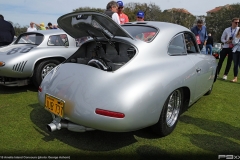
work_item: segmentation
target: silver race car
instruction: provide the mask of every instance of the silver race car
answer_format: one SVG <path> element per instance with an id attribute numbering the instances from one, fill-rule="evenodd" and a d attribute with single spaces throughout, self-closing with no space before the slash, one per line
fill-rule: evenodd
<path id="1" fill-rule="evenodd" d="M 29 84 L 31 81 L 38 87 L 43 79 L 49 71 L 72 55 L 78 48 L 77 44 L 75 39 L 71 37 L 62 30 L 55 29 L 51 30 L 32 32 L 27 32 L 22 34 L 11 44 L 7 46 L 0 48 L 0 85 L 9 86 L 21 86 Z"/>
<path id="2" fill-rule="evenodd" d="M 52 114 L 53 121 L 47 125 L 49 131 L 59 130 L 66 127 L 68 130 L 82 132 L 90 130 L 100 130 L 112 132 L 128 132 L 151 126 L 150 128 L 160 136 L 165 136 L 171 133 L 174 129 L 178 121 L 179 115 L 202 96 L 211 93 L 216 76 L 216 59 L 212 56 L 201 54 L 194 36 L 190 30 L 182 26 L 169 23 L 144 21 L 146 22 L 131 22 L 121 26 L 117 24 L 110 18 L 104 14 L 96 12 L 80 12 L 76 13 L 72 13 L 61 16 L 58 20 L 59 25 L 70 35 L 75 38 L 91 35 L 92 39 L 83 44 L 75 53 L 64 62 L 52 70 L 44 79 L 39 87 L 38 98 L 41 105 Z"/>

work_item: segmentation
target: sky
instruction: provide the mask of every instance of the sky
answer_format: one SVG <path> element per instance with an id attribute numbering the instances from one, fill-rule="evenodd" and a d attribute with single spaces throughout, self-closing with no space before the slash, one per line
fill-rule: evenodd
<path id="1" fill-rule="evenodd" d="M 45 27 L 49 21 L 53 24 L 57 24 L 57 19 L 61 16 L 65 14 L 69 13 L 76 9 L 80 7 L 87 7 L 100 8 L 105 9 L 107 4 L 111 0 L 0 0 L 0 12 L 4 17 L 5 20 L 13 22 L 14 24 L 18 23 L 21 26 L 29 26 L 29 22 L 34 22 L 39 24 L 45 22 Z M 216 7 L 221 6 L 228 4 L 234 4 L 239 3 L 239 0 L 136 0 L 123 0 L 124 4 L 131 2 L 140 3 L 146 3 L 148 4 L 153 3 L 159 6 L 162 11 L 167 9 L 176 8 L 183 8 L 187 10 L 194 15 L 206 15 L 206 12 Z"/>

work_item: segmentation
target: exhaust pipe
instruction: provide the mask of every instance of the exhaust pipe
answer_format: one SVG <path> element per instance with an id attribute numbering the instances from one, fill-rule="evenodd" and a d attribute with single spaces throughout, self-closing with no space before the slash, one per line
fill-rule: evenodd
<path id="1" fill-rule="evenodd" d="M 47 125 L 47 130 L 50 132 L 56 131 L 57 129 L 57 125 L 55 123 L 51 123 Z"/>
<path id="2" fill-rule="evenodd" d="M 68 122 L 59 122 L 53 121 L 53 122 L 47 125 L 47 130 L 50 132 L 57 131 L 55 130 L 60 130 L 62 128 L 66 128 L 71 131 L 78 132 L 83 132 L 95 130 L 96 129 L 90 128 L 88 128 L 84 126 L 79 125 L 74 123 Z"/>

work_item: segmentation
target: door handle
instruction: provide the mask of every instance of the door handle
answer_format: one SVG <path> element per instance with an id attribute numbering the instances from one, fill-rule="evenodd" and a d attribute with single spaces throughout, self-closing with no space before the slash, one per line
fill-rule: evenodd
<path id="1" fill-rule="evenodd" d="M 200 72 L 202 70 L 199 68 L 195 70 L 198 72 Z"/>

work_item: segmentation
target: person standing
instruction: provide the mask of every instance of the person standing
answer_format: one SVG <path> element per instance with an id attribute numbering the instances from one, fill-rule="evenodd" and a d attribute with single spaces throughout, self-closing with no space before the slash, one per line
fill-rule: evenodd
<path id="1" fill-rule="evenodd" d="M 27 32 L 33 32 L 38 30 L 34 27 L 34 23 L 32 22 L 31 21 L 30 26 L 31 27 L 27 28 Z"/>
<path id="2" fill-rule="evenodd" d="M 48 25 L 48 29 L 53 29 L 53 26 L 51 22 L 49 22 Z"/>
<path id="3" fill-rule="evenodd" d="M 196 27 L 195 25 L 191 30 L 194 34 L 196 36 L 196 40 L 201 52 L 205 51 L 203 50 L 206 49 L 206 44 L 208 37 L 207 33 L 207 29 L 206 26 L 203 25 L 203 20 L 200 19 L 198 20 L 197 21 Z"/>
<path id="4" fill-rule="evenodd" d="M 219 75 L 222 65 L 223 62 L 227 55 L 228 55 L 227 63 L 226 66 L 223 77 L 224 80 L 227 80 L 227 76 L 229 71 L 231 67 L 232 59 L 232 50 L 233 46 L 232 41 L 239 29 L 238 25 L 239 23 L 239 18 L 233 18 L 231 27 L 226 28 L 223 32 L 221 38 L 221 42 L 224 43 L 223 47 L 220 53 L 220 58 L 218 64 L 217 76 L 218 75 Z"/>
<path id="5" fill-rule="evenodd" d="M 233 78 L 232 82 L 237 82 L 238 70 L 239 67 L 240 69 L 240 29 L 239 29 L 235 37 L 234 37 L 232 42 L 234 46 L 232 50 L 233 57 L 234 69 L 234 80 Z"/>
<path id="6" fill-rule="evenodd" d="M 142 34 L 137 36 L 137 38 L 142 40 L 146 42 L 150 41 L 154 36 L 155 36 L 156 32 L 143 32 Z M 136 15 L 137 22 L 138 21 L 144 21 L 144 12 L 142 11 L 138 11 Z"/>
<path id="7" fill-rule="evenodd" d="M 0 14 L 0 46 L 3 46 L 11 44 L 13 42 L 15 33 L 14 29 L 11 23 L 7 21 L 4 20 L 4 16 Z"/>
<path id="8" fill-rule="evenodd" d="M 114 21 L 118 24 L 120 24 L 120 22 L 118 14 L 117 15 L 118 9 L 118 3 L 114 1 L 110 1 L 107 5 L 106 7 L 106 11 L 104 13 L 109 16 L 109 17 L 113 19 L 113 21 Z"/>
<path id="9" fill-rule="evenodd" d="M 38 28 L 39 26 L 39 30 L 46 30 L 46 29 L 43 22 L 39 24 L 37 24 L 33 22 L 31 23 L 35 24 Z"/>
<path id="10" fill-rule="evenodd" d="M 213 39 L 211 35 L 211 32 L 210 34 L 209 32 L 208 37 L 206 44 L 206 54 L 208 54 L 208 50 L 211 56 L 212 54 L 213 40 Z"/>
<path id="11" fill-rule="evenodd" d="M 58 29 L 58 28 L 57 24 L 54 24 L 53 27 L 53 29 Z"/>
<path id="12" fill-rule="evenodd" d="M 123 24 L 129 22 L 129 19 L 127 15 L 123 13 L 123 10 L 124 6 L 122 1 L 117 1 L 118 5 L 118 15 L 120 20 L 120 24 Z"/>
<path id="13" fill-rule="evenodd" d="M 144 12 L 142 11 L 138 11 L 136 16 L 136 20 L 139 21 L 144 21 Z"/>

